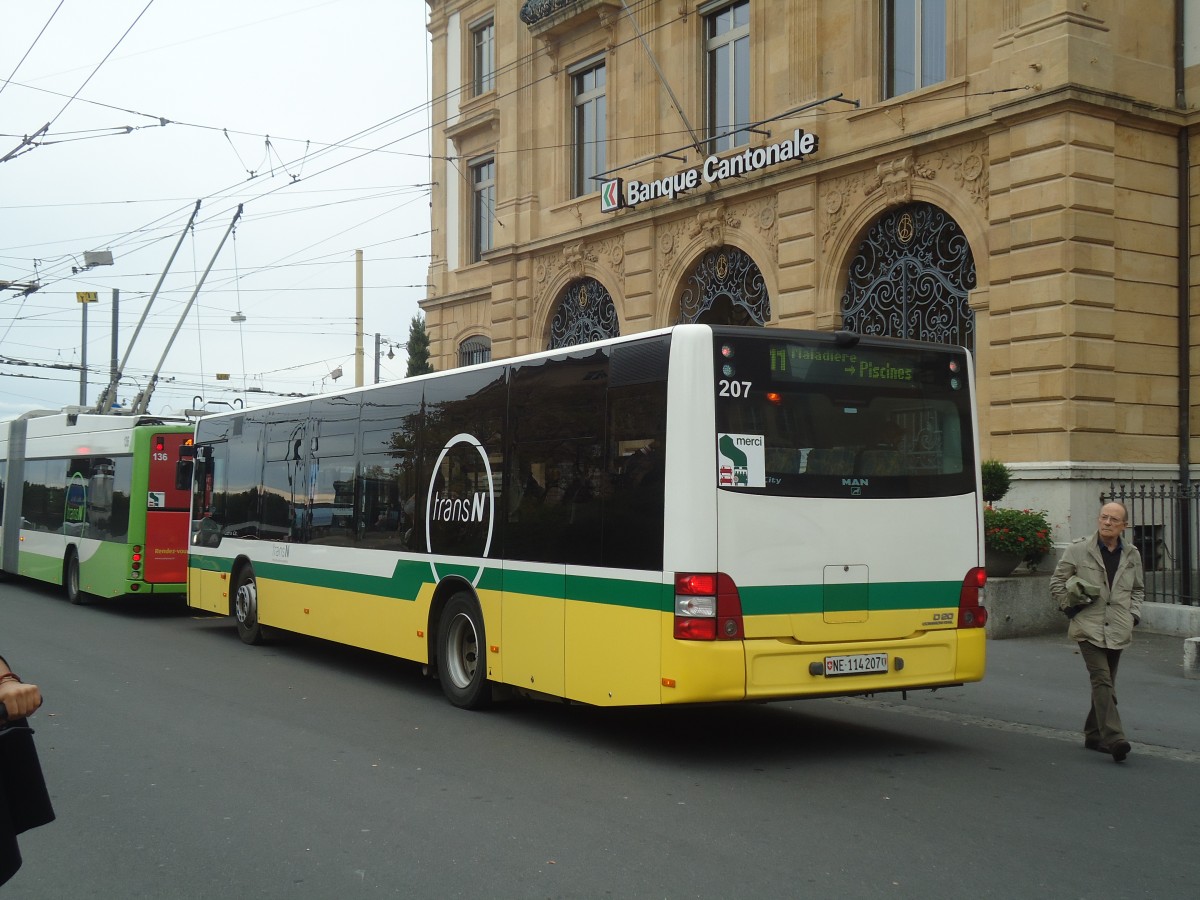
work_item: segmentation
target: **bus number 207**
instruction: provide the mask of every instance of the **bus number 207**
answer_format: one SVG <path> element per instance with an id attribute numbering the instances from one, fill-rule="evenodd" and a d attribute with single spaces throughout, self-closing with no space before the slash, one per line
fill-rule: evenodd
<path id="1" fill-rule="evenodd" d="M 724 397 L 743 398 L 749 396 L 752 382 L 748 381 L 732 381 L 722 378 L 719 382 L 719 396 Z"/>

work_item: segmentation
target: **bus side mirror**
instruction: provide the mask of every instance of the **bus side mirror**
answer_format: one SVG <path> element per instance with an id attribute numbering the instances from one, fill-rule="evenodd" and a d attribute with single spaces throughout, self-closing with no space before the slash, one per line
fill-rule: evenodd
<path id="1" fill-rule="evenodd" d="M 176 463 L 175 486 L 177 490 L 191 490 L 192 485 L 193 463 L 191 459 L 181 459 Z"/>

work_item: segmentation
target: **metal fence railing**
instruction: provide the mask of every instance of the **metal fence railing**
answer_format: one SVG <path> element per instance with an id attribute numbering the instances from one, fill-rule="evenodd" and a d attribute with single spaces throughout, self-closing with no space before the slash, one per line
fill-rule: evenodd
<path id="1" fill-rule="evenodd" d="M 1111 482 L 1107 491 L 1101 493 L 1101 503 L 1115 500 L 1124 504 L 1129 514 L 1129 526 L 1125 537 L 1132 540 L 1141 553 L 1145 572 L 1146 601 L 1200 606 L 1200 586 L 1197 582 L 1200 551 L 1200 483 L 1162 482 L 1127 484 Z"/>

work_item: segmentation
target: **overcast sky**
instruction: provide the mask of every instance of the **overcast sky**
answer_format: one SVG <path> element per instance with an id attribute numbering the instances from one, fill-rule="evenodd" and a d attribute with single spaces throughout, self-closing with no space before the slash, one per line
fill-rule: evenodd
<path id="1" fill-rule="evenodd" d="M 251 406 L 290 392 L 318 392 L 354 384 L 356 249 L 364 255 L 364 382 L 374 382 L 374 333 L 402 343 L 425 292 L 429 251 L 428 66 L 426 3 L 421 0 L 0 0 L 0 160 L 0 236 L 0 282 L 42 285 L 31 295 L 0 288 L 0 419 L 34 408 L 58 408 L 79 403 L 80 372 L 81 355 L 84 320 L 76 292 L 98 292 L 87 313 L 87 402 L 92 404 L 109 380 L 114 287 L 119 296 L 118 357 L 130 352 L 119 397 L 130 402 L 161 359 L 206 266 L 213 265 L 165 360 L 149 411 L 167 415 L 193 406 L 195 396 L 215 404 L 235 402 L 248 387 Z M 202 201 L 195 228 L 187 233 L 133 349 L 128 344 L 198 199 Z M 403 376 L 407 352 L 396 349 L 394 360 L 382 359 L 384 379 Z M 112 250 L 114 265 L 84 270 L 84 252 Z M 245 210 L 214 263 L 212 259 L 240 202 Z M 50 123 L 32 146 L 25 140 Z"/>

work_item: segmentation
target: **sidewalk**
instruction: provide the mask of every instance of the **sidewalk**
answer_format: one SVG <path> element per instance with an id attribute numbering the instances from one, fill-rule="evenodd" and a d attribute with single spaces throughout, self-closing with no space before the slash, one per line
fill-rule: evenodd
<path id="1" fill-rule="evenodd" d="M 1067 639 L 1065 619 L 1059 633 L 988 641 L 987 671 L 983 681 L 954 692 L 956 710 L 1049 728 L 1081 733 L 1090 698 L 1089 680 L 1076 643 Z M 1123 723 L 1136 751 L 1138 742 L 1194 752 L 1200 751 L 1200 681 L 1183 677 L 1183 637 L 1137 631 L 1132 646 L 1122 653 L 1117 682 Z"/>

